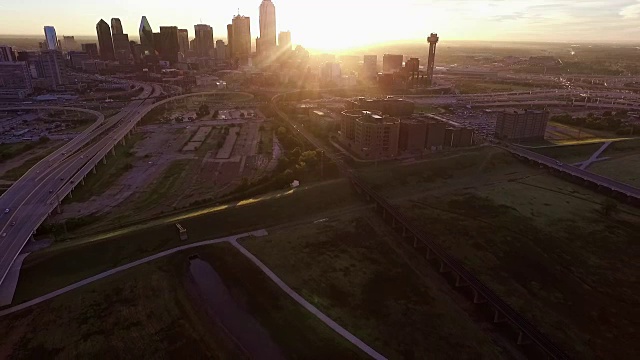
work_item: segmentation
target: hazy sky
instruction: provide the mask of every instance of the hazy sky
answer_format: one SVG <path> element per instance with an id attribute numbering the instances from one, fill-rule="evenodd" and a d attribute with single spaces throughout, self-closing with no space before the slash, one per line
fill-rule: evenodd
<path id="1" fill-rule="evenodd" d="M 425 39 L 431 31 L 438 32 L 441 39 L 472 40 L 606 41 L 640 41 L 640 0 L 401 0 L 389 1 L 355 0 L 274 0 L 276 7 L 278 31 L 291 30 L 294 43 L 315 49 L 334 50 L 348 47 L 395 40 Z M 226 25 L 237 12 L 252 18 L 252 37 L 258 37 L 258 7 L 261 0 L 190 0 L 184 1 L 164 0 L 0 0 L 0 34 L 42 34 L 43 25 L 54 25 L 58 35 L 95 35 L 95 24 L 102 17 L 108 22 L 111 17 L 121 17 L 125 31 L 136 37 L 141 15 L 145 15 L 156 32 L 159 26 L 172 25 L 188 29 L 193 36 L 193 25 L 200 22 L 213 25 L 215 39 L 226 38 Z"/>

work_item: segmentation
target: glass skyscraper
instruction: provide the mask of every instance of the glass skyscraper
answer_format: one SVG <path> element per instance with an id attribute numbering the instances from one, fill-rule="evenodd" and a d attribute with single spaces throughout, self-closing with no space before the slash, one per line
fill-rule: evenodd
<path id="1" fill-rule="evenodd" d="M 259 9 L 260 14 L 259 18 L 260 32 L 260 43 L 262 50 L 268 52 L 276 47 L 276 17 L 275 6 L 271 0 L 263 0 Z"/>
<path id="2" fill-rule="evenodd" d="M 58 49 L 58 42 L 56 32 L 54 27 L 52 26 L 45 26 L 44 29 L 45 37 L 46 41 L 45 41 L 47 49 L 51 50 L 55 50 Z"/>
<path id="3" fill-rule="evenodd" d="M 153 31 L 146 17 L 147 16 L 142 16 L 140 25 L 139 30 L 140 43 L 142 47 L 144 55 L 150 55 L 154 53 L 154 48 Z"/>
<path id="4" fill-rule="evenodd" d="M 115 60 L 115 56 L 111 31 L 109 24 L 102 19 L 97 23 L 96 28 L 98 39 L 99 48 L 100 56 L 102 60 Z"/>

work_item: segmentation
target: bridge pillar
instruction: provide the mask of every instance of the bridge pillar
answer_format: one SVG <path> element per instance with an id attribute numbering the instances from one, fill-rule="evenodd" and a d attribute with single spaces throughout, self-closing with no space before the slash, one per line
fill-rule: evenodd
<path id="1" fill-rule="evenodd" d="M 494 317 L 493 322 L 495 323 L 499 323 L 504 322 L 507 320 L 505 316 L 500 312 L 496 309 L 494 309 Z"/>
<path id="2" fill-rule="evenodd" d="M 427 251 L 425 256 L 426 260 L 429 260 L 433 258 L 433 253 L 430 247 L 427 247 Z"/>
<path id="3" fill-rule="evenodd" d="M 111 153 L 114 157 L 115 155 L 115 148 L 114 146 L 111 150 Z"/>
<path id="4" fill-rule="evenodd" d="M 70 191 L 68 195 L 69 198 L 72 199 L 72 191 Z"/>
<path id="5" fill-rule="evenodd" d="M 519 345 L 523 345 L 530 344 L 531 342 L 531 340 L 524 332 L 520 331 L 518 336 L 517 343 Z"/>
<path id="6" fill-rule="evenodd" d="M 94 166 L 92 170 L 93 174 L 96 174 L 96 167 Z"/>
<path id="7" fill-rule="evenodd" d="M 85 183 L 85 181 L 83 177 L 81 180 L 81 185 L 84 185 Z"/>
<path id="8" fill-rule="evenodd" d="M 402 231 L 402 235 L 403 237 L 407 237 L 408 236 L 407 229 L 407 228 L 403 226 Z"/>
<path id="9" fill-rule="evenodd" d="M 474 304 L 482 304 L 487 302 L 487 300 L 479 294 L 477 290 L 474 289 L 473 292 L 474 296 L 473 300 Z"/>
<path id="10" fill-rule="evenodd" d="M 441 273 L 446 273 L 451 271 L 451 270 L 443 260 L 441 260 L 439 271 Z"/>
<path id="11" fill-rule="evenodd" d="M 464 280 L 459 274 L 456 274 L 456 278 L 455 287 L 462 287 L 469 286 L 469 283 Z"/>
<path id="12" fill-rule="evenodd" d="M 106 155 L 103 159 L 103 164 L 107 164 L 107 162 Z"/>
<path id="13" fill-rule="evenodd" d="M 126 146 L 126 137 L 123 137 L 122 141 L 122 145 L 125 146 Z"/>

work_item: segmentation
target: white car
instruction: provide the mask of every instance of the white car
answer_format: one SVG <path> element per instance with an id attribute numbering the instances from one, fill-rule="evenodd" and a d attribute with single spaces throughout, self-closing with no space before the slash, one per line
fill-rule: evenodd
<path id="1" fill-rule="evenodd" d="M 10 212 L 10 208 L 6 208 L 4 212 L 5 214 Z"/>

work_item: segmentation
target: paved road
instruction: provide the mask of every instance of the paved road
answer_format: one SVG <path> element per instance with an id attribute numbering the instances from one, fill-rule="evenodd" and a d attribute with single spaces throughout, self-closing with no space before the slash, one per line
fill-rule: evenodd
<path id="1" fill-rule="evenodd" d="M 586 170 L 593 162 L 597 161 L 600 156 L 613 142 L 611 141 L 607 141 L 602 145 L 600 149 L 595 152 L 588 160 L 582 163 L 579 167 L 582 170 Z"/>
<path id="2" fill-rule="evenodd" d="M 144 85 L 145 91 L 116 115 L 106 120 L 102 117 L 85 131 L 58 150 L 37 164 L 0 197 L 0 210 L 2 215 L 0 219 L 0 283 L 3 281 L 13 262 L 38 227 L 56 207 L 60 200 L 67 196 L 78 183 L 101 161 L 114 145 L 129 132 L 145 112 L 153 104 L 153 100 L 145 99 L 163 92 L 159 86 Z M 8 212 L 2 210 L 8 208 Z"/>
<path id="3" fill-rule="evenodd" d="M 635 199 L 640 199 L 640 189 L 631 186 L 606 177 L 589 172 L 576 167 L 560 163 L 556 160 L 523 148 L 511 145 L 507 145 L 502 148 L 512 153 L 526 158 L 554 169 L 580 178 L 598 185 L 626 195 Z"/>

